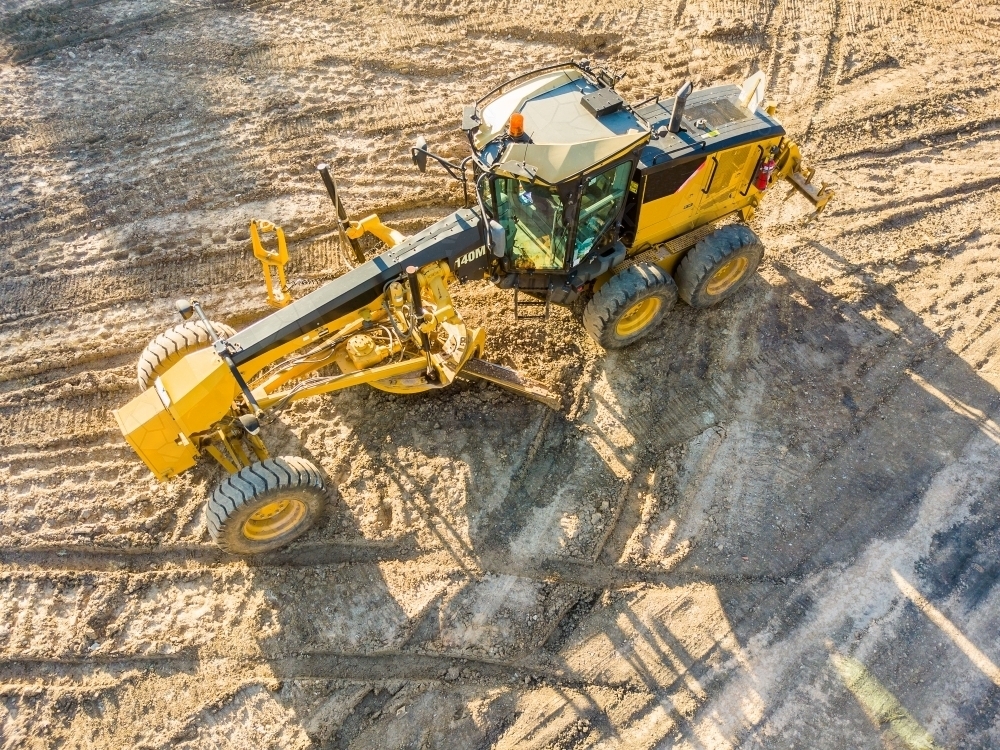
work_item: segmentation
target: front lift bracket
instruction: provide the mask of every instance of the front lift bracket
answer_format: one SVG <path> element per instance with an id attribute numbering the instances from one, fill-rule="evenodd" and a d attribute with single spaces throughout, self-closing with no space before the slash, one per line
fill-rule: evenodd
<path id="1" fill-rule="evenodd" d="M 283 308 L 291 302 L 291 296 L 289 292 L 284 268 L 289 259 L 285 237 L 283 230 L 272 223 L 261 219 L 252 219 L 250 223 L 250 233 L 254 255 L 262 264 L 267 294 L 267 301 L 272 307 Z M 262 245 L 261 235 L 275 234 L 276 250 L 268 250 Z M 277 276 L 277 292 L 275 292 L 273 274 Z"/>

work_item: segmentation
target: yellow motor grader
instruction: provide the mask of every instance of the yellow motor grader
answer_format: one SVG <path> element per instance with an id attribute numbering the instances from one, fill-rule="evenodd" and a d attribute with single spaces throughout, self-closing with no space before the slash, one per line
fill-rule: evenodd
<path id="1" fill-rule="evenodd" d="M 250 554 L 275 549 L 302 534 L 322 512 L 325 492 L 321 470 L 301 457 L 271 457 L 261 436 L 261 417 L 297 400 L 361 384 L 406 395 L 446 386 L 460 376 L 483 378 L 559 408 L 559 396 L 515 371 L 484 361 L 484 330 L 466 326 L 449 293 L 451 283 L 488 278 L 499 287 L 513 290 L 515 317 L 547 318 L 551 306 L 586 302 L 582 325 L 605 348 L 623 348 L 649 333 L 679 299 L 699 309 L 725 300 L 746 282 L 762 259 L 763 247 L 746 223 L 771 185 L 784 178 L 821 212 L 832 194 L 825 186 L 814 187 L 798 150 L 763 99 L 765 80 L 759 72 L 741 85 L 718 86 L 695 92 L 688 82 L 673 97 L 628 104 L 614 89 L 619 77 L 583 61 L 550 66 L 507 81 L 464 110 L 462 125 L 472 152 L 458 164 L 432 153 L 421 138 L 410 153 L 421 172 L 433 159 L 464 185 L 467 206 L 408 238 L 372 217 L 350 221 L 326 166 L 318 168 L 335 207 L 337 229 L 357 266 L 299 300 L 290 300 L 283 270 L 288 255 L 281 229 L 262 221 L 250 225 L 254 252 L 264 265 L 269 301 L 280 309 L 240 331 L 210 320 L 196 301 L 177 302 L 184 322 L 154 339 L 139 358 L 138 380 L 143 392 L 114 413 L 125 438 L 160 481 L 188 470 L 206 453 L 229 472 L 207 503 L 210 536 L 231 553 Z M 367 260 L 359 240 L 372 233 L 386 248 Z M 274 233 L 278 250 L 264 250 L 260 233 Z"/>

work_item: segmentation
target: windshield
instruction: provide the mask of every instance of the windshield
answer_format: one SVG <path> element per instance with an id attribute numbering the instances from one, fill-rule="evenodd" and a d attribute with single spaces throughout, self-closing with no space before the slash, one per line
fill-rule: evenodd
<path id="1" fill-rule="evenodd" d="M 498 218 L 505 230 L 507 238 L 507 253 L 517 269 L 562 269 L 565 261 L 567 231 L 563 223 L 563 204 L 557 193 L 552 189 L 511 178 L 497 178 L 494 184 L 497 202 Z"/>
<path id="2" fill-rule="evenodd" d="M 580 212 L 575 243 L 573 263 L 575 265 L 582 260 L 617 217 L 625 198 L 633 162 L 626 162 L 588 179 L 584 187 L 580 203 Z"/>

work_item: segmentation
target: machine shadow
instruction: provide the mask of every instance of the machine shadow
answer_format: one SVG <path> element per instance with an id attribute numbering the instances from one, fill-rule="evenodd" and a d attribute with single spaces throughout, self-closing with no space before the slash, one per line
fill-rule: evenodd
<path id="1" fill-rule="evenodd" d="M 912 525 L 920 502 L 933 477 L 955 459 L 1000 403 L 1000 393 L 898 299 L 893 290 L 860 272 L 864 295 L 858 304 L 847 303 L 781 263 L 773 265 L 783 283 L 774 289 L 777 303 L 767 307 L 752 368 L 766 388 L 761 405 L 737 417 L 736 428 L 745 435 L 749 456 L 744 469 L 751 478 L 735 491 L 716 485 L 729 516 L 719 527 L 721 544 L 699 546 L 676 570 L 760 574 L 778 582 L 800 578 L 835 563 L 849 563 L 874 540 L 895 538 Z M 748 598 L 739 584 L 720 584 L 720 593 L 728 604 L 743 601 L 729 611 L 741 640 L 777 616 L 781 633 L 807 614 L 809 602 L 782 600 L 782 586 L 758 599 L 771 584 L 764 582 Z M 833 262 L 845 262 L 832 249 L 819 247 Z"/>
<path id="2" fill-rule="evenodd" d="M 403 603 L 389 654 L 423 677 L 422 714 L 372 721 L 327 734 L 329 745 L 376 746 L 379 735 L 398 738 L 402 746 L 434 736 L 445 746 L 458 746 L 446 735 L 428 733 L 434 706 L 448 705 L 463 717 L 462 705 L 498 688 L 486 728 L 456 730 L 468 746 L 546 745 L 575 732 L 626 743 L 651 731 L 708 747 L 712 737 L 759 722 L 766 713 L 759 696 L 727 724 L 698 711 L 737 674 L 750 670 L 741 647 L 765 628 L 777 639 L 806 619 L 815 603 L 787 584 L 836 564 L 849 563 L 873 541 L 897 537 L 907 529 L 932 478 L 952 461 L 1000 403 L 1000 394 L 887 287 L 861 272 L 861 301 L 847 302 L 778 261 L 739 297 L 709 312 L 678 309 L 660 332 L 633 349 L 607 354 L 596 369 L 573 419 L 479 386 L 464 385 L 421 397 L 340 394 L 334 408 L 355 431 L 370 489 L 393 508 L 383 529 L 396 533 L 413 523 L 419 551 L 435 563 L 413 566 L 410 581 L 433 591 L 418 604 Z M 613 706 L 606 690 L 633 690 L 627 712 Z M 385 577 L 390 566 L 382 565 L 385 598 L 411 596 Z M 834 250 L 821 248 L 833 262 L 843 263 Z M 371 705 L 396 705 L 386 696 Z M 405 421 L 387 414 L 403 409 Z"/>

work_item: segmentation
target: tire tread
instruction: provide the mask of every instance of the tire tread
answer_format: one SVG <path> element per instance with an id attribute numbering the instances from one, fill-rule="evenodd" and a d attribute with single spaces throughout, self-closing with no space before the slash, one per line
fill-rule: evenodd
<path id="1" fill-rule="evenodd" d="M 324 490 L 321 474 L 313 462 L 297 457 L 273 457 L 252 464 L 225 478 L 217 487 L 207 505 L 207 524 L 211 538 L 225 550 L 237 554 L 248 554 L 273 548 L 252 549 L 250 544 L 239 545 L 235 549 L 230 538 L 228 523 L 241 509 L 254 502 L 260 495 L 280 489 L 308 488 L 318 491 L 319 496 Z M 276 546 L 288 543 L 292 539 L 285 539 Z M 318 507 L 323 507 L 320 499 Z"/>
<path id="2" fill-rule="evenodd" d="M 158 335 L 148 344 L 140 355 L 137 366 L 137 381 L 140 389 L 146 390 L 154 380 L 185 355 L 194 351 L 207 347 L 211 344 L 211 337 L 203 322 L 199 321 L 186 321 Z M 212 324 L 220 334 L 227 338 L 235 334 L 235 330 L 228 325 L 212 321 Z"/>
<path id="3" fill-rule="evenodd" d="M 763 248 L 756 234 L 746 225 L 737 223 L 721 227 L 700 241 L 685 255 L 677 269 L 676 278 L 680 298 L 689 305 L 698 308 L 704 308 L 723 300 L 735 293 L 754 274 L 763 254 Z M 757 256 L 741 279 L 714 300 L 706 301 L 701 299 L 699 292 L 713 272 L 729 257 L 744 248 L 751 248 Z"/>
<path id="4" fill-rule="evenodd" d="M 638 263 L 615 275 L 602 286 L 585 307 L 583 315 L 583 326 L 592 338 L 606 348 L 622 348 L 644 336 L 654 327 L 655 322 L 630 337 L 624 343 L 616 338 L 611 324 L 642 295 L 657 290 L 666 292 L 671 298 L 659 314 L 660 318 L 668 312 L 676 300 L 677 293 L 673 280 L 662 268 L 650 263 Z"/>

